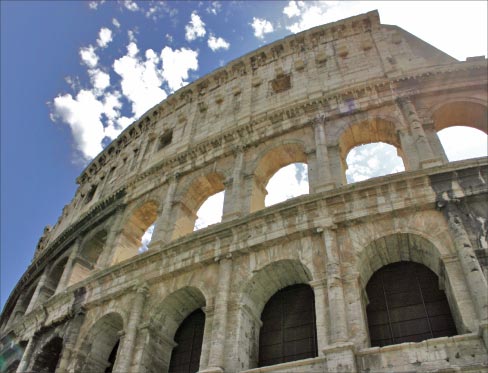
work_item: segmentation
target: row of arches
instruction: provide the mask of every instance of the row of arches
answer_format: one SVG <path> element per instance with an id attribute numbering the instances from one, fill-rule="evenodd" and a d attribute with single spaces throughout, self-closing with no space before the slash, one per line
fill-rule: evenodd
<path id="1" fill-rule="evenodd" d="M 110 226 L 106 225 L 89 234 L 81 243 L 74 261 L 68 266 L 68 255 L 59 260 L 55 266 L 52 264 L 41 289 L 35 290 L 40 286 L 39 282 L 34 284 L 20 297 L 14 313 L 20 316 L 32 308 L 31 299 L 36 298 L 32 305 L 42 303 L 55 293 L 58 286 L 65 287 L 84 279 L 94 270 L 115 264 L 147 250 L 149 246 L 154 232 L 163 229 L 169 231 L 166 241 L 180 237 L 211 224 L 220 222 L 225 211 L 224 204 L 233 199 L 235 212 L 254 212 L 274 203 L 309 192 L 309 177 L 310 154 L 307 150 L 308 145 L 298 142 L 285 142 L 262 153 L 253 167 L 252 180 L 248 185 L 240 185 L 241 190 L 229 192 L 228 174 L 215 170 L 201 175 L 192 180 L 185 180 L 177 186 L 173 200 L 170 200 L 170 221 L 161 222 L 168 226 L 161 228 L 154 224 L 164 209 L 161 196 L 157 196 L 129 209 L 121 223 L 122 227 L 115 241 L 109 239 Z M 409 169 L 409 157 L 403 152 L 401 139 L 398 131 L 393 123 L 382 119 L 359 123 L 348 127 L 342 132 L 339 142 L 339 154 L 345 174 L 352 182 L 364 179 L 366 174 L 361 172 L 361 164 L 369 163 L 373 168 L 380 169 L 385 173 Z M 448 130 L 460 124 L 468 124 L 473 130 L 486 132 L 486 107 L 473 103 L 454 103 L 439 107 L 433 115 L 436 130 Z M 369 143 L 378 145 L 378 141 L 385 146 L 395 147 L 394 151 L 380 157 L 369 154 L 368 160 L 354 153 L 356 146 Z M 248 202 L 241 202 L 243 193 L 250 193 Z M 390 162 L 396 150 L 398 156 L 396 164 Z M 486 133 L 478 137 L 485 145 L 486 152 Z M 283 186 L 290 181 L 293 186 L 291 192 Z M 101 254 L 108 250 L 114 250 L 108 257 Z M 284 192 L 276 198 L 276 193 L 270 193 L 270 190 Z M 65 271 L 69 272 L 64 280 L 60 283 Z M 354 171 L 347 165 L 356 163 Z M 206 216 L 201 214 L 202 208 L 207 210 Z M 388 167 L 380 167 L 388 162 Z M 381 176 L 380 172 L 373 176 Z M 314 188 L 311 180 L 310 188 Z"/>
<path id="2" fill-rule="evenodd" d="M 257 351 L 256 356 L 250 355 L 244 369 L 259 367 L 316 357 L 319 353 L 317 334 L 324 331 L 317 329 L 317 318 L 323 317 L 315 303 L 317 290 L 309 285 L 311 274 L 300 262 L 293 260 L 283 260 L 266 266 L 257 273 L 255 278 L 243 287 L 243 294 L 250 309 L 258 315 L 258 332 L 254 337 L 248 332 L 236 342 L 240 349 L 246 349 L 246 344 Z M 423 264 L 411 261 L 401 261 L 385 265 L 373 273 L 366 286 L 365 306 L 370 346 L 383 346 L 407 342 L 417 342 L 442 336 L 452 336 L 458 333 L 445 292 L 440 288 L 442 283 L 436 273 Z M 137 340 L 145 344 L 146 355 L 142 357 L 149 371 L 176 372 L 196 372 L 204 367 L 205 359 L 202 354 L 202 347 L 208 337 L 205 297 L 201 291 L 193 287 L 184 287 L 168 296 L 152 317 L 150 337 Z M 76 371 L 112 372 L 119 358 L 121 338 L 124 334 L 124 317 L 116 312 L 109 312 L 94 323 L 83 338 L 79 355 L 74 357 Z M 55 337 L 41 347 L 33 363 L 34 371 L 54 372 L 62 353 L 62 339 Z M 278 269 L 293 271 L 274 275 L 274 286 L 263 292 L 257 291 L 256 286 L 265 286 L 264 280 Z M 241 311 L 239 316 L 244 319 L 248 313 Z"/>

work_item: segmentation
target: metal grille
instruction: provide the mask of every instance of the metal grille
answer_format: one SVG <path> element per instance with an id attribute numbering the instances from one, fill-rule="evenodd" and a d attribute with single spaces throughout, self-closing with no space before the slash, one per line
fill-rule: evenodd
<path id="1" fill-rule="evenodd" d="M 205 315 L 203 311 L 199 309 L 192 313 L 182 322 L 175 335 L 174 339 L 177 344 L 172 353 L 169 370 L 170 373 L 194 373 L 199 370 L 199 366 L 204 329 L 205 321 Z"/>
<path id="2" fill-rule="evenodd" d="M 382 346 L 407 342 L 417 342 L 436 337 L 457 335 L 456 329 L 444 291 L 440 290 L 438 284 L 438 277 L 429 269 L 423 265 L 411 262 L 399 262 L 386 266 L 375 272 L 368 283 L 366 289 L 370 304 L 367 307 L 367 314 L 371 346 Z"/>
<path id="3" fill-rule="evenodd" d="M 263 324 L 260 331 L 259 344 L 259 359 L 258 366 L 264 366 L 309 358 L 317 356 L 317 346 L 315 313 L 314 296 L 313 290 L 307 285 L 300 284 L 287 287 L 279 291 L 272 296 L 266 305 L 262 313 L 261 318 Z"/>

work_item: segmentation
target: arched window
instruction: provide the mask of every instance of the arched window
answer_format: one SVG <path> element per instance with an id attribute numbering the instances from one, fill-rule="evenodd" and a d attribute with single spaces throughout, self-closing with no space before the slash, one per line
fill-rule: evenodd
<path id="1" fill-rule="evenodd" d="M 221 191 L 208 197 L 198 210 L 196 214 L 197 216 L 194 227 L 194 231 L 200 229 L 201 229 L 213 224 L 220 223 L 222 220 L 222 214 L 224 201 L 225 191 Z"/>
<path id="2" fill-rule="evenodd" d="M 193 373 L 198 371 L 199 367 L 205 321 L 205 315 L 202 310 L 197 309 L 184 320 L 176 332 L 174 339 L 177 345 L 172 352 L 169 370 L 170 373 Z"/>
<path id="3" fill-rule="evenodd" d="M 404 171 L 405 169 L 402 158 L 397 153 L 395 146 L 380 142 L 376 142 L 354 147 L 348 154 L 346 160 L 347 167 L 346 176 L 347 182 L 349 183 L 362 181 L 373 177 L 377 177 Z"/>
<path id="4" fill-rule="evenodd" d="M 417 342 L 436 337 L 457 335 L 457 333 L 446 296 L 443 290 L 439 289 L 439 283 L 437 275 L 422 264 L 411 262 L 397 262 L 383 267 L 374 273 L 368 283 L 366 290 L 369 301 L 366 311 L 371 342 L 371 346 L 382 346 L 407 342 Z"/>
<path id="5" fill-rule="evenodd" d="M 478 129 L 465 126 L 452 126 L 454 127 L 444 128 L 437 133 L 445 153 L 450 162 L 465 159 L 487 156 L 488 154 L 488 137 L 485 133 Z"/>
<path id="6" fill-rule="evenodd" d="M 274 294 L 266 304 L 261 315 L 262 324 L 259 337 L 259 356 L 258 363 L 259 367 L 308 358 L 317 357 L 317 344 L 314 293 L 310 286 L 301 284 L 286 287 Z"/>
<path id="7" fill-rule="evenodd" d="M 308 167 L 306 163 L 293 163 L 280 169 L 271 177 L 266 186 L 267 194 L 265 198 L 265 206 L 267 207 L 298 196 L 309 193 L 308 172 Z"/>
<path id="8" fill-rule="evenodd" d="M 60 358 L 63 346 L 63 340 L 59 337 L 55 337 L 44 346 L 37 356 L 32 368 L 32 372 L 47 373 L 55 372 L 57 366 Z"/>

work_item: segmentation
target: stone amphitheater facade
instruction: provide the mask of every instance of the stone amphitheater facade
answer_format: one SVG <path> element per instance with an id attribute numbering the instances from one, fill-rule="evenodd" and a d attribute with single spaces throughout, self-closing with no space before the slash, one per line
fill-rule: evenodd
<path id="1" fill-rule="evenodd" d="M 459 62 L 398 27 L 381 24 L 375 11 L 295 34 L 250 53 L 184 87 L 147 112 L 92 161 L 78 178 L 79 188 L 53 228 L 47 226 L 30 265 L 8 299 L 0 319 L 2 372 L 255 372 L 488 372 L 488 198 L 488 160 L 481 158 L 449 163 L 436 132 L 461 123 L 487 132 L 487 60 L 482 56 Z M 346 155 L 354 146 L 380 141 L 396 146 L 407 171 L 350 184 L 345 183 Z M 264 206 L 267 182 L 278 169 L 295 162 L 307 163 L 310 193 L 269 207 Z M 222 222 L 193 232 L 197 210 L 207 197 L 225 190 Z M 138 254 L 142 233 L 155 222 L 155 229 L 148 251 Z M 420 303 L 406 301 L 417 286 L 423 298 Z M 405 274 L 412 269 L 425 280 L 413 280 Z M 386 309 L 377 303 L 386 296 Z M 188 343 L 184 330 L 193 335 Z"/>

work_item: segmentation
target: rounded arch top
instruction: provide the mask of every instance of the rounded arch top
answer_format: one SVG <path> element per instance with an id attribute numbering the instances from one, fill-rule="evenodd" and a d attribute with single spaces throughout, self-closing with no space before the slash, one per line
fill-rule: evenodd
<path id="1" fill-rule="evenodd" d="M 436 131 L 439 131 L 446 128 L 454 126 L 465 126 L 474 128 L 488 134 L 488 109 L 485 103 L 479 102 L 478 100 L 462 99 L 458 99 L 442 103 L 435 106 L 431 109 L 431 114 Z"/>
<path id="2" fill-rule="evenodd" d="M 292 259 L 284 259 L 269 264 L 256 271 L 250 279 L 243 284 L 241 294 L 241 303 L 251 306 L 248 308 L 256 310 L 259 317 L 266 303 L 274 293 L 288 286 L 298 284 L 307 284 L 313 279 L 311 272 L 301 261 Z"/>

